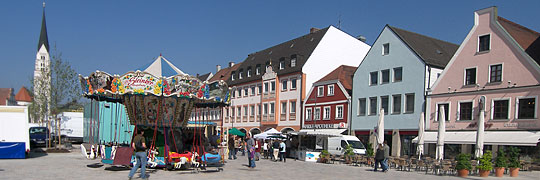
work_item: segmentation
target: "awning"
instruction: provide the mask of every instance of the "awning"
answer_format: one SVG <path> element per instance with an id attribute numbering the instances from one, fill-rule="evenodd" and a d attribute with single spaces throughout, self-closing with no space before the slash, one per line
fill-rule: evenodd
<path id="1" fill-rule="evenodd" d="M 484 131 L 484 145 L 502 145 L 525 146 L 537 146 L 537 144 L 540 140 L 540 131 Z M 476 144 L 476 131 L 456 131 L 454 132 L 445 132 L 445 144 Z M 437 132 L 425 132 L 424 137 L 424 143 L 437 143 Z M 414 144 L 418 142 L 418 136 L 412 140 Z"/>
<path id="2" fill-rule="evenodd" d="M 343 132 L 347 130 L 348 129 L 301 129 L 299 133 L 297 134 L 302 135 L 314 135 L 331 136 L 341 136 Z"/>
<path id="3" fill-rule="evenodd" d="M 192 121 L 188 121 L 187 127 L 189 128 L 196 127 L 203 127 L 212 126 L 216 126 L 216 123 L 214 122 L 203 122 L 205 121 L 201 122 L 197 121 L 198 122 Z"/>

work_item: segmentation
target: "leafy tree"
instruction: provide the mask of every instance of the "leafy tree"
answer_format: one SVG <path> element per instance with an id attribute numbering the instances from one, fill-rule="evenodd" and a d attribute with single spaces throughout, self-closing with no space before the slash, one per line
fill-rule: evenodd
<path id="1" fill-rule="evenodd" d="M 507 165 L 508 157 L 507 159 L 506 154 L 504 150 L 502 149 L 501 149 L 497 152 L 497 156 L 495 160 L 495 167 L 505 167 L 509 166 Z"/>
<path id="2" fill-rule="evenodd" d="M 471 158 L 470 154 L 460 153 L 456 158 L 457 161 L 456 168 L 458 170 L 466 169 L 471 171 L 472 167 L 470 160 Z"/>
<path id="3" fill-rule="evenodd" d="M 510 168 L 520 168 L 521 166 L 519 159 L 520 148 L 519 150 L 518 148 L 513 146 L 508 148 L 509 163 L 508 166 Z"/>
<path id="4" fill-rule="evenodd" d="M 482 155 L 482 156 L 479 160 L 479 164 L 477 168 L 481 170 L 488 170 L 488 171 L 492 170 L 492 152 L 488 150 Z"/>

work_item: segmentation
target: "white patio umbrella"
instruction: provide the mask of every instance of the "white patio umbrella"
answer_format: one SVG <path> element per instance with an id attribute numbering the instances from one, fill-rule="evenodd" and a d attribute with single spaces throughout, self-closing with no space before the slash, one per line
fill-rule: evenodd
<path id="1" fill-rule="evenodd" d="M 477 132 L 476 143 L 475 156 L 478 158 L 482 156 L 483 155 L 484 137 L 484 118 L 485 110 L 481 107 L 478 123 L 478 127 Z"/>
<path id="2" fill-rule="evenodd" d="M 419 159 L 421 159 L 421 157 L 424 153 L 424 133 L 425 129 L 424 124 L 424 112 L 422 112 L 419 119 L 419 124 L 418 137 L 417 154 L 419 155 Z"/>
<path id="3" fill-rule="evenodd" d="M 445 111 L 444 106 L 441 106 L 439 114 L 440 114 L 439 124 L 438 128 L 437 143 L 436 156 L 436 160 L 442 160 L 444 157 L 444 146 L 445 128 Z"/>
<path id="4" fill-rule="evenodd" d="M 381 108 L 379 115 L 379 118 L 377 126 L 377 144 L 382 144 L 384 141 L 384 109 Z"/>
<path id="5" fill-rule="evenodd" d="M 270 136 L 277 135 L 275 136 L 280 136 L 281 134 L 282 133 L 278 131 L 274 128 L 272 128 L 262 133 L 255 135 L 254 136 L 255 139 L 266 139 Z"/>

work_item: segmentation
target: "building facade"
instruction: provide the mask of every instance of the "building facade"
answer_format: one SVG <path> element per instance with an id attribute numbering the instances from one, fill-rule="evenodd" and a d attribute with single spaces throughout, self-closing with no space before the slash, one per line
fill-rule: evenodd
<path id="1" fill-rule="evenodd" d="M 446 148 L 457 149 L 466 153 L 474 153 L 474 146 L 476 139 L 476 131 L 480 117 L 480 108 L 485 109 L 484 124 L 485 128 L 484 143 L 484 150 L 490 150 L 497 151 L 500 145 L 510 145 L 535 147 L 540 137 L 540 120 L 538 116 L 539 108 L 537 104 L 540 91 L 540 47 L 538 41 L 540 33 L 498 16 L 496 6 L 474 12 L 474 25 L 435 85 L 428 98 L 427 119 L 427 130 L 436 131 L 441 120 L 439 111 L 441 107 L 445 107 L 446 135 Z M 436 143 L 436 132 L 426 132 L 426 143 Z M 431 145 L 429 152 L 435 152 L 433 145 Z M 486 99 L 483 103 L 479 99 Z M 536 147 L 536 155 L 539 149 Z"/>
<path id="2" fill-rule="evenodd" d="M 251 132 L 255 134 L 273 128 L 283 132 L 290 131 L 297 131 L 301 130 L 302 110 L 301 106 L 305 99 L 307 87 L 311 86 L 315 81 L 321 78 L 340 65 L 354 65 L 361 61 L 369 49 L 369 45 L 332 26 L 320 30 L 312 28 L 309 34 L 297 38 L 249 55 L 244 61 L 233 68 L 227 81 L 232 89 L 231 104 L 223 110 L 224 120 L 224 126 L 228 128 L 234 127 L 246 132 Z"/>
<path id="3" fill-rule="evenodd" d="M 350 104 L 352 88 L 352 77 L 357 67 L 342 65 L 321 79 L 315 82 L 309 91 L 306 100 L 304 101 L 303 108 L 304 116 L 302 126 L 302 130 L 311 131 L 310 129 L 325 129 L 327 132 L 337 134 L 342 133 L 347 130 L 350 118 Z"/>
<path id="4" fill-rule="evenodd" d="M 356 71 L 353 78 L 352 123 L 352 128 L 357 136 L 365 142 L 375 143 L 375 130 L 380 114 L 380 109 L 384 109 L 384 117 L 385 139 L 391 147 L 391 155 L 396 156 L 413 154 L 415 150 L 411 140 L 418 135 L 418 123 L 425 106 L 425 96 L 427 89 L 431 87 L 458 47 L 457 45 L 387 25 L 386 25 L 373 45 L 371 49 Z"/>

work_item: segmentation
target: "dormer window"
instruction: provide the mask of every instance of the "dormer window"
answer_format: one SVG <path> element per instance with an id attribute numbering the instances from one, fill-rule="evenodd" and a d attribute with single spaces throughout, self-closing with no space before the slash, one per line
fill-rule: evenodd
<path id="1" fill-rule="evenodd" d="M 389 49 L 389 43 L 385 43 L 384 45 L 383 43 L 383 48 L 382 55 L 388 55 L 390 50 Z"/>
<path id="2" fill-rule="evenodd" d="M 235 79 L 235 72 L 234 70 L 231 74 L 231 80 L 234 81 Z"/>
<path id="3" fill-rule="evenodd" d="M 250 66 L 247 71 L 247 77 L 251 77 L 252 72 L 250 71 L 252 71 Z"/>
<path id="4" fill-rule="evenodd" d="M 279 63 L 279 68 L 280 70 L 285 68 L 285 60 L 282 58 Z"/>
<path id="5" fill-rule="evenodd" d="M 291 58 L 291 67 L 295 67 L 296 65 L 297 55 L 292 55 Z"/>
<path id="6" fill-rule="evenodd" d="M 261 73 L 261 68 L 260 64 L 257 64 L 256 67 L 256 75 L 260 75 Z"/>
<path id="7" fill-rule="evenodd" d="M 489 51 L 490 49 L 490 35 L 489 34 L 485 35 L 479 36 L 478 43 L 478 52 L 480 52 Z"/>
<path id="8" fill-rule="evenodd" d="M 240 70 L 239 73 L 238 78 L 241 79 L 243 78 L 243 70 Z"/>

